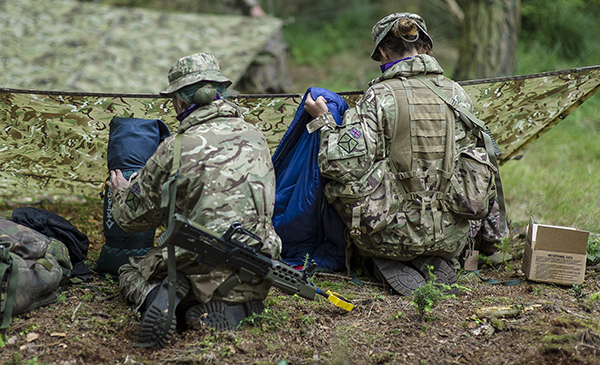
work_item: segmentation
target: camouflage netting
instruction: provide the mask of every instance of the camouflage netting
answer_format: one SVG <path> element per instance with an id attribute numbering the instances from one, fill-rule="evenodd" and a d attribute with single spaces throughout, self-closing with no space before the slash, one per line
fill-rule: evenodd
<path id="1" fill-rule="evenodd" d="M 106 156 L 109 123 L 113 116 L 163 119 L 174 131 L 175 121 L 170 102 L 156 95 L 137 93 L 153 93 L 166 87 L 166 75 L 172 63 L 180 57 L 199 52 L 213 52 L 221 64 L 222 72 L 237 83 L 269 40 L 280 31 L 282 20 L 267 17 L 258 19 L 244 16 L 164 13 L 136 8 L 123 8 L 66 0 L 41 1 L 29 0 L 0 0 L 0 156 L 0 199 L 16 199 L 53 195 L 69 195 L 98 196 L 107 173 Z M 600 66 L 513 78 L 471 81 L 463 84 L 474 100 L 479 117 L 489 124 L 504 152 L 501 162 L 514 156 L 529 143 L 557 123 L 600 87 Z M 241 106 L 248 121 L 255 124 L 265 133 L 273 152 L 292 118 L 302 95 L 246 95 L 231 99 Z M 361 93 L 347 93 L 343 96 L 353 105 Z M 61 90 L 60 92 L 21 90 L 23 89 Z"/>
<path id="2" fill-rule="evenodd" d="M 176 122 L 170 101 L 155 95 L 129 95 L 33 91 L 0 89 L 0 198 L 14 199 L 51 194 L 97 196 L 107 175 L 106 156 L 109 123 L 113 116 L 162 119 L 175 131 Z M 463 82 L 463 86 L 473 99 L 478 116 L 488 124 L 502 150 L 501 163 L 515 156 L 526 146 L 563 119 L 574 109 L 600 89 L 600 65 L 535 75 Z M 303 95 L 240 95 L 231 99 L 243 109 L 246 120 L 258 126 L 266 135 L 273 152 L 294 114 Z M 342 94 L 351 106 L 360 98 L 360 92 Z"/>
<path id="3" fill-rule="evenodd" d="M 0 87 L 53 90 L 123 93 L 153 93 L 165 87 L 167 71 L 175 60 L 190 54 L 202 52 L 213 53 L 221 63 L 222 72 L 236 84 L 270 39 L 279 32 L 283 21 L 271 17 L 253 18 L 245 16 L 165 13 L 135 8 L 113 7 L 67 0 L 40 1 L 36 0 L 2 0 L 0 7 Z"/>

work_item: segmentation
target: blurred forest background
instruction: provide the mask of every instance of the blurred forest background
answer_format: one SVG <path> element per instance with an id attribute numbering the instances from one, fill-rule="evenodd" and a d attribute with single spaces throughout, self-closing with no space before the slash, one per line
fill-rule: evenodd
<path id="1" fill-rule="evenodd" d="M 286 92 L 303 93 L 309 86 L 320 86 L 335 91 L 365 90 L 369 81 L 380 74 L 378 64 L 369 58 L 372 49 L 371 28 L 379 18 L 394 12 L 416 12 L 424 18 L 434 42 L 434 55 L 445 70 L 446 76 L 460 80 L 528 74 L 600 64 L 600 21 L 600 0 L 427 0 L 415 1 L 393 0 L 258 0 L 267 15 L 284 19 L 283 35 L 287 46 L 287 65 L 291 82 Z M 515 226 L 525 224 L 531 216 L 539 223 L 573 226 L 593 232 L 600 232 L 600 190 L 598 164 L 600 157 L 600 95 L 595 95 L 559 124 L 526 149 L 520 159 L 507 162 L 501 170 L 510 218 Z M 208 2 L 187 0 L 104 0 L 106 4 L 145 7 L 165 11 L 188 12 L 206 12 Z"/>

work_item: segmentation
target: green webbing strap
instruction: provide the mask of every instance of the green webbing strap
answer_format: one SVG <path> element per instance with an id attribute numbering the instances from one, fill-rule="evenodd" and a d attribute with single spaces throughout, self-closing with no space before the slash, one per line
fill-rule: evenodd
<path id="1" fill-rule="evenodd" d="M 48 259 L 44 258 L 41 258 L 37 260 L 31 266 L 30 268 L 34 268 L 32 267 L 36 264 L 38 264 L 42 266 L 48 271 L 52 271 L 52 270 L 54 266 Z"/>
<path id="2" fill-rule="evenodd" d="M 477 118 L 471 111 L 461 106 L 457 103 L 449 99 L 446 93 L 439 87 L 434 84 L 423 75 L 415 75 L 414 78 L 420 81 L 424 84 L 454 110 L 456 110 L 459 114 L 461 119 L 471 131 L 477 129 L 479 133 L 478 133 L 477 137 L 483 140 L 490 160 L 496 169 L 495 180 L 497 191 L 497 195 L 499 207 L 500 217 L 499 227 L 502 232 L 505 232 L 507 227 L 506 218 L 506 213 L 504 197 L 499 168 L 497 161 L 496 154 L 493 141 L 490 133 L 485 132 L 489 130 L 482 121 Z"/>
<path id="3" fill-rule="evenodd" d="M 165 333 L 168 333 L 173 319 L 175 308 L 176 284 L 176 273 L 175 250 L 174 245 L 168 244 L 168 251 L 167 263 L 168 271 L 168 313 L 165 325 Z M 179 133 L 175 138 L 174 145 L 173 160 L 170 178 L 172 181 L 169 187 L 167 225 L 169 224 L 174 214 L 176 200 L 177 186 L 177 179 L 180 162 L 183 133 Z M 162 198 L 164 202 L 165 198 L 163 194 Z"/>
<path id="4" fill-rule="evenodd" d="M 168 207 L 168 212 L 166 218 L 167 227 L 168 226 L 174 214 L 176 200 L 178 171 L 180 166 L 181 149 L 182 143 L 183 133 L 180 133 L 175 136 L 173 150 L 173 160 L 169 178 L 161 187 L 161 208 Z M 167 246 L 168 252 L 167 259 L 168 277 L 168 312 L 164 330 L 165 334 L 169 332 L 173 319 L 175 308 L 176 284 L 176 273 L 175 250 L 174 246 L 170 244 Z M 134 344 L 134 347 L 151 347 L 157 343 L 144 343 L 142 344 Z"/>
<path id="5" fill-rule="evenodd" d="M 495 284 L 502 284 L 506 286 L 513 286 L 518 285 L 521 283 L 519 279 L 514 279 L 503 282 L 499 282 L 499 281 L 492 279 L 485 279 L 480 275 L 479 270 L 473 270 L 475 271 L 471 271 L 471 273 L 475 273 L 483 282 L 494 285 Z"/>
<path id="6" fill-rule="evenodd" d="M 497 171 L 495 175 L 495 184 L 496 184 L 500 218 L 499 227 L 501 232 L 506 232 L 507 225 L 506 220 L 506 211 L 505 206 L 503 189 L 500 176 L 500 172 L 498 164 L 496 155 L 493 150 L 492 139 L 488 134 L 483 131 L 479 132 L 483 138 L 485 142 L 486 149 L 491 162 L 496 167 Z M 491 153 L 489 152 L 491 147 Z"/>
<path id="7" fill-rule="evenodd" d="M 9 327 L 12 315 L 17 288 L 18 276 L 18 268 L 12 265 L 13 261 L 10 257 L 10 251 L 13 245 L 13 242 L 0 242 L 0 287 L 2 286 L 2 282 L 6 274 L 8 274 L 8 279 L 7 291 L 4 297 L 4 311 L 2 321 L 0 325 L 0 329 L 5 329 Z"/>
<path id="8" fill-rule="evenodd" d="M 176 183 L 179 168 L 181 153 L 181 147 L 182 143 L 183 133 L 178 133 L 174 139 L 173 156 L 173 162 L 171 168 L 170 174 L 166 182 L 162 185 L 161 190 L 161 208 L 169 207 L 169 213 L 167 217 L 167 223 L 169 222 L 174 212 L 175 201 L 177 184 Z"/>
<path id="9" fill-rule="evenodd" d="M 352 210 L 351 228 L 349 232 L 350 236 L 355 237 L 359 237 L 361 234 L 360 224 L 361 212 L 361 207 L 359 206 L 354 206 Z"/>

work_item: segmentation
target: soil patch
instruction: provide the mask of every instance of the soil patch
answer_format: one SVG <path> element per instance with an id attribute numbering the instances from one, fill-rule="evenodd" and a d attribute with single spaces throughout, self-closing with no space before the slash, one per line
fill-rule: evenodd
<path id="1" fill-rule="evenodd" d="M 278 364 L 584 364 L 597 363 L 596 353 L 600 348 L 600 331 L 598 324 L 599 267 L 588 267 L 584 286 L 566 287 L 527 282 L 519 270 L 524 239 L 521 228 L 515 227 L 511 240 L 511 248 L 515 259 L 497 267 L 485 267 L 480 270 L 481 277 L 503 281 L 520 278 L 522 284 L 511 286 L 486 284 L 477 275 L 462 273 L 458 282 L 464 288 L 456 299 L 444 299 L 425 316 L 419 317 L 411 299 L 397 295 L 368 278 L 362 278 L 367 284 L 361 286 L 350 282 L 342 275 L 318 274 L 314 279 L 317 286 L 338 292 L 353 301 L 356 306 L 351 312 L 345 312 L 320 297 L 311 301 L 272 290 L 266 302 L 266 312 L 246 322 L 235 331 L 219 333 L 209 330 L 178 330 L 166 348 L 135 348 L 140 324 L 120 294 L 116 283 L 95 277 L 92 282 L 62 288 L 59 301 L 13 319 L 11 327 L 0 335 L 0 362 L 7 364 L 157 364 L 161 363 Z M 91 244 L 88 264 L 91 268 L 103 242 L 100 204 L 73 205 L 65 204 L 40 206 L 69 219 L 90 237 Z M 512 306 L 516 314 L 497 318 L 482 318 L 475 314 L 477 309 Z"/>

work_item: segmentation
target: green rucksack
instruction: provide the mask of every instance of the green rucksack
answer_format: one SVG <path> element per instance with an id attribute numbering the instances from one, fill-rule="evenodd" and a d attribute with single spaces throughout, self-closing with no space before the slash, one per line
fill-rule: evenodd
<path id="1" fill-rule="evenodd" d="M 56 301 L 58 297 L 57 290 L 62 280 L 69 277 L 73 268 L 67 247 L 61 242 L 53 238 L 48 237 L 32 229 L 4 218 L 0 218 L 0 316 L 1 320 L 0 329 L 7 328 L 10 324 L 11 317 L 27 312 Z"/>

